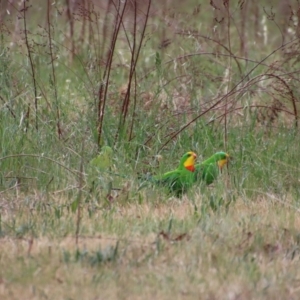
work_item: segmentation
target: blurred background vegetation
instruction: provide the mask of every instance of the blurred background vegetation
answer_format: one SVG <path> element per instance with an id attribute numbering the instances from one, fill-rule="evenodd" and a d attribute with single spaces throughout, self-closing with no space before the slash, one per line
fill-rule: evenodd
<path id="1" fill-rule="evenodd" d="M 159 1 L 155 0 L 125 1 L 45 1 L 41 3 L 34 1 L 12 1 L 1 1 L 0 54 L 0 145 L 1 150 L 0 175 L 2 190 L 20 188 L 25 191 L 66 189 L 76 192 L 83 187 L 79 182 L 86 175 L 88 162 L 105 146 L 113 148 L 113 182 L 116 187 L 144 172 L 158 173 L 176 166 L 182 154 L 190 150 L 197 152 L 200 161 L 219 149 L 228 151 L 235 159 L 229 169 L 231 185 L 240 191 L 259 190 L 277 192 L 292 190 L 299 197 L 299 171 L 295 162 L 299 161 L 298 141 L 300 8 L 298 2 L 285 0 L 277 1 Z M 163 160 L 157 160 L 158 153 Z"/>

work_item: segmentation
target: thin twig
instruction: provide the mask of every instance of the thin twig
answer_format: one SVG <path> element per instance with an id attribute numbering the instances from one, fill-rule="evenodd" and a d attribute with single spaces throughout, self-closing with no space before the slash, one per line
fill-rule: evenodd
<path id="1" fill-rule="evenodd" d="M 119 34 L 122 19 L 125 12 L 125 11 L 127 0 L 126 1 L 123 7 L 121 14 L 119 14 L 120 7 L 121 1 L 119 1 L 119 5 L 117 11 L 115 22 L 114 30 L 111 41 L 111 44 L 108 51 L 107 56 L 107 60 L 105 69 L 103 75 L 98 94 L 98 147 L 100 147 L 100 143 L 101 139 L 105 108 L 107 96 L 109 80 L 110 76 L 112 62 L 116 44 L 118 34 Z"/>
<path id="2" fill-rule="evenodd" d="M 82 192 L 82 188 L 84 183 L 83 174 L 84 156 L 84 152 L 85 140 L 84 138 L 82 144 L 82 148 L 81 155 L 82 155 L 81 159 L 79 175 L 79 188 L 77 202 L 78 200 L 77 207 L 77 213 L 76 230 L 75 234 L 76 238 L 76 244 L 78 248 L 78 238 L 80 229 L 81 213 L 81 204 Z"/>
<path id="3" fill-rule="evenodd" d="M 30 65 L 32 73 L 31 76 L 32 74 L 33 83 L 34 95 L 35 103 L 34 101 L 35 107 L 36 120 L 35 125 L 37 131 L 38 129 L 38 105 L 37 100 L 38 102 L 37 89 L 36 78 L 35 69 L 33 61 L 31 47 L 29 43 L 26 18 L 26 13 L 29 7 L 26 7 L 26 1 L 23 1 L 23 14 L 25 41 L 26 46 L 28 54 Z M 29 117 L 30 107 L 28 107 L 27 114 L 27 119 L 29 120 Z M 29 121 L 27 122 L 29 125 Z"/>
<path id="4" fill-rule="evenodd" d="M 50 0 L 48 0 L 47 3 L 47 19 L 48 31 L 49 49 L 50 57 L 51 61 L 52 79 L 53 84 L 55 101 L 56 105 L 56 122 L 57 128 L 58 138 L 61 139 L 62 132 L 60 124 L 60 113 L 58 99 L 57 90 L 56 79 L 54 63 L 55 57 L 54 59 L 51 31 L 51 5 Z"/>
<path id="5" fill-rule="evenodd" d="M 31 154 L 14 154 L 16 155 L 11 155 L 5 156 L 0 158 L 0 161 L 3 160 L 11 158 L 20 157 L 34 157 L 36 158 L 48 160 L 60 166 L 65 169 L 71 173 L 76 176 L 81 176 L 80 172 L 76 170 L 73 170 L 69 168 L 61 163 L 51 158 L 39 155 Z"/>
<path id="6" fill-rule="evenodd" d="M 134 76 L 140 52 L 145 36 L 145 32 L 147 25 L 147 24 L 149 17 L 151 5 L 152 0 L 148 0 L 148 5 L 145 17 L 145 21 L 143 27 L 140 40 L 138 44 L 137 51 L 135 51 L 136 47 L 136 36 L 137 30 L 136 26 L 137 20 L 137 1 L 135 0 L 134 3 L 135 12 L 134 27 L 133 41 L 132 54 L 130 67 L 130 71 L 128 85 L 122 108 L 122 115 L 120 116 L 120 120 L 117 132 L 115 138 L 115 143 L 116 143 L 118 136 L 119 132 L 121 131 L 124 126 L 129 106 L 130 94 L 133 76 Z M 132 132 L 129 137 L 130 141 Z M 134 111 L 133 114 L 135 113 Z"/>
<path id="7" fill-rule="evenodd" d="M 297 38 L 288 42 L 282 46 L 278 47 L 266 56 L 253 67 L 239 82 L 234 85 L 228 93 L 224 95 L 217 101 L 212 105 L 194 118 L 174 133 L 173 133 L 169 139 L 167 139 L 165 143 L 161 145 L 158 151 L 162 150 L 165 146 L 183 131 L 201 117 L 210 111 L 218 105 L 227 98 L 232 95 L 240 84 L 259 66 L 270 57 L 277 52 L 298 39 L 299 38 Z"/>

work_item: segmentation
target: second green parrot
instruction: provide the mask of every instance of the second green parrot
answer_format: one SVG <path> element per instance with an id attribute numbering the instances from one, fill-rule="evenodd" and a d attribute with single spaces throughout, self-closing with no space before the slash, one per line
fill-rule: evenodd
<path id="1" fill-rule="evenodd" d="M 223 167 L 227 164 L 229 159 L 229 155 L 227 153 L 223 152 L 218 152 L 216 153 L 206 160 L 195 166 L 194 177 L 195 182 L 199 182 L 202 181 L 206 183 L 208 185 L 212 183 L 218 176 Z"/>

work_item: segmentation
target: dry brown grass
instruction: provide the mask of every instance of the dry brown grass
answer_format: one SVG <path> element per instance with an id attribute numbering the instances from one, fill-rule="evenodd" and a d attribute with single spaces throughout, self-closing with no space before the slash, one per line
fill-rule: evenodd
<path id="1" fill-rule="evenodd" d="M 297 299 L 300 294 L 299 283 L 299 236 L 300 216 L 298 210 L 279 202 L 275 196 L 264 195 L 252 201 L 239 198 L 230 208 L 227 213 L 222 208 L 216 212 L 208 210 L 206 214 L 195 218 L 193 203 L 186 198 L 181 201 L 174 199 L 162 203 L 124 204 L 115 203 L 115 210 L 107 217 L 107 211 L 99 210 L 90 218 L 85 210 L 81 222 L 82 230 L 77 248 L 73 231 L 69 226 L 75 216 L 71 213 L 61 216 L 58 228 L 48 228 L 48 234 L 42 234 L 41 228 L 54 217 L 50 214 L 44 214 L 31 209 L 31 217 L 28 208 L 21 204 L 22 213 L 12 210 L 2 214 L 2 231 L 8 233 L 8 224 L 14 219 L 19 225 L 30 219 L 36 224 L 34 236 L 26 234 L 20 238 L 11 233 L 2 236 L 0 246 L 0 299 L 40 299 L 44 298 L 57 299 L 168 299 L 172 298 L 181 299 Z M 115 261 L 104 261 L 94 265 L 87 259 L 75 261 L 76 248 L 82 253 L 86 251 L 92 258 L 100 249 L 103 253 L 110 247 L 115 247 L 118 241 L 118 254 Z M 198 195 L 195 201 L 200 206 L 203 198 Z M 173 218 L 172 228 L 168 233 L 169 219 Z M 66 236 L 62 235 L 62 227 L 67 227 Z M 69 252 L 69 262 L 65 257 Z"/>

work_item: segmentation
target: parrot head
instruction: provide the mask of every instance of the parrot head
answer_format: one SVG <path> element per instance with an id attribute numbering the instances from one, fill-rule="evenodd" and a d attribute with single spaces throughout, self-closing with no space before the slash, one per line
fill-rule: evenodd
<path id="1" fill-rule="evenodd" d="M 219 169 L 221 169 L 228 163 L 229 159 L 230 156 L 227 153 L 223 152 L 218 152 L 214 154 L 215 158 L 216 163 L 217 162 Z"/>
<path id="2" fill-rule="evenodd" d="M 182 158 L 180 162 L 180 165 L 182 165 L 188 170 L 192 172 L 196 171 L 195 170 L 195 163 L 197 156 L 194 152 L 190 151 L 186 153 L 185 153 Z"/>

